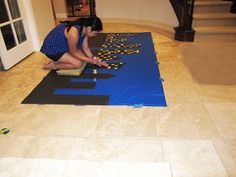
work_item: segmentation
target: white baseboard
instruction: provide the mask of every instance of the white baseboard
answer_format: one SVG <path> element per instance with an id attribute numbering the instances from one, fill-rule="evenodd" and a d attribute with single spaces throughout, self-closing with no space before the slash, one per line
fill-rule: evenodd
<path id="1" fill-rule="evenodd" d="M 67 14 L 65 13 L 56 13 L 56 18 L 67 18 Z"/>
<path id="2" fill-rule="evenodd" d="M 115 18 L 102 18 L 102 22 L 107 23 L 113 23 L 128 24 L 137 25 L 153 27 L 154 28 L 159 32 L 169 37 L 173 38 L 175 33 L 174 31 L 174 27 L 167 24 L 165 24 L 155 21 L 143 20 L 131 19 Z"/>

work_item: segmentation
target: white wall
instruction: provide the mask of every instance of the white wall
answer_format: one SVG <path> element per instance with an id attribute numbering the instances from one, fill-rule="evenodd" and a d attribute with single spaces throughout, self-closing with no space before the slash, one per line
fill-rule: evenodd
<path id="1" fill-rule="evenodd" d="M 178 21 L 169 0 L 96 0 L 96 11 L 98 16 L 105 22 L 112 22 L 138 24 L 152 26 L 166 31 L 174 33 L 173 27 L 178 26 Z M 57 18 L 66 18 L 66 4 L 65 0 L 52 0 Z"/>
<path id="2" fill-rule="evenodd" d="M 133 19 L 135 23 L 141 22 L 139 23 L 143 24 L 141 23 L 152 25 L 153 23 L 153 26 L 158 26 L 167 30 L 172 30 L 173 27 L 178 26 L 178 21 L 169 0 L 96 0 L 96 9 L 97 15 L 101 18 L 105 20 L 108 19 L 113 19 L 113 20 L 117 19 L 121 21 L 128 20 L 126 21 L 132 22 Z"/>
<path id="3" fill-rule="evenodd" d="M 172 7 L 169 0 L 116 0 L 96 0 L 96 10 L 97 14 L 103 21 L 114 22 L 124 22 L 134 24 L 138 24 L 151 26 L 156 27 L 162 30 L 168 31 L 174 33 L 173 27 L 178 26 L 178 22 L 176 16 Z M 39 44 L 39 46 L 41 45 L 48 32 L 54 27 L 55 27 L 55 23 L 53 15 L 51 0 L 30 0 L 31 2 L 33 11 Z M 65 0 L 52 0 L 56 13 L 64 13 L 65 7 Z"/>
<path id="4" fill-rule="evenodd" d="M 66 1 L 64 0 L 52 0 L 53 5 L 54 7 L 56 18 L 66 18 L 67 16 Z"/>
<path id="5" fill-rule="evenodd" d="M 44 39 L 50 30 L 55 27 L 55 21 L 53 15 L 52 7 L 51 2 L 50 0 L 31 0 L 31 4 L 32 6 L 35 23 L 36 28 L 37 32 L 38 42 L 39 40 L 39 45 L 40 47 Z"/>

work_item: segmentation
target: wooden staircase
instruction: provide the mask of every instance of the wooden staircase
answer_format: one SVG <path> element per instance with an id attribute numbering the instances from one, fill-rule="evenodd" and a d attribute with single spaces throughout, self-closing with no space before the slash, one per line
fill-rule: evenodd
<path id="1" fill-rule="evenodd" d="M 195 36 L 195 42 L 236 42 L 236 14 L 234 14 L 230 13 L 230 8 L 232 4 L 232 2 L 219 0 L 196 0 L 195 3 L 194 11 L 193 16 L 193 29 L 196 31 Z"/>

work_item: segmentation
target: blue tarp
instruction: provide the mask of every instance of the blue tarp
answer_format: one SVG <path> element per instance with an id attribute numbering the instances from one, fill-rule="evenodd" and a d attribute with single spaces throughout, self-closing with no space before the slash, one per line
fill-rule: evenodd
<path id="1" fill-rule="evenodd" d="M 96 84 L 95 89 L 86 89 L 61 88 L 57 88 L 53 91 L 53 95 L 105 95 L 109 97 L 108 105 L 119 105 L 142 106 L 167 106 L 166 102 L 156 56 L 151 35 L 148 31 L 143 33 L 137 33 L 137 35 L 123 37 L 127 39 L 125 42 L 116 42 L 116 44 L 133 44 L 137 43 L 142 45 L 137 48 L 130 48 L 127 50 L 139 50 L 139 53 L 127 54 L 110 54 L 119 56 L 119 59 L 115 60 L 107 61 L 107 63 L 124 63 L 121 68 L 117 69 L 96 68 L 98 74 L 111 74 L 114 76 L 107 79 L 102 79 L 96 78 L 96 74 L 94 74 L 94 77 L 89 79 L 79 78 L 81 77 L 76 78 L 74 77 L 68 81 L 73 83 L 86 82 L 95 82 Z M 84 71 L 89 74 L 93 74 L 94 68 L 88 68 Z M 94 50 L 101 50 L 103 46 L 94 48 Z M 117 48 L 106 48 L 106 50 L 114 50 Z"/>

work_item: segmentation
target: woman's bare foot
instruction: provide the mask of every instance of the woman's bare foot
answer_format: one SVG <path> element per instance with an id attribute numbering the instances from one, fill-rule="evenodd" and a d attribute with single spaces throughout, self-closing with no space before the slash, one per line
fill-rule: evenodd
<path id="1" fill-rule="evenodd" d="M 43 69 L 48 70 L 56 70 L 57 69 L 56 64 L 52 61 L 50 62 L 43 67 Z"/>

